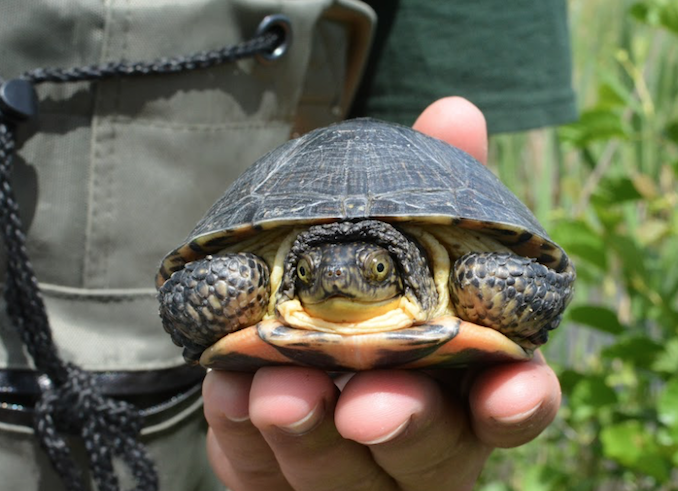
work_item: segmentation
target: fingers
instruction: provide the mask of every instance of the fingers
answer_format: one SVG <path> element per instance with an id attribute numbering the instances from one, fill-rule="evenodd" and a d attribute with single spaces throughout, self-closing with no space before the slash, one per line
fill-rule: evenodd
<path id="1" fill-rule="evenodd" d="M 488 149 L 487 136 L 487 128 L 485 118 L 478 108 L 467 100 L 460 97 L 448 97 L 439 100 L 427 107 L 414 124 L 413 128 L 429 135 L 447 142 L 467 152 L 482 163 L 487 163 L 487 153 Z"/>
<path id="2" fill-rule="evenodd" d="M 251 379 L 251 386 L 234 379 L 233 374 L 210 375 L 211 381 L 206 381 L 205 396 L 206 415 L 211 428 L 208 446 L 211 462 L 221 480 L 235 490 L 277 490 L 316 491 L 343 489 L 358 490 L 396 490 L 393 480 L 374 462 L 368 448 L 342 438 L 334 425 L 334 408 L 339 391 L 329 377 L 322 371 L 294 367 L 260 368 Z M 223 399 L 218 401 L 209 392 L 218 390 L 215 382 L 230 384 L 231 396 L 241 397 L 240 390 L 246 386 L 249 392 L 249 420 L 237 421 L 241 415 L 237 409 L 245 407 L 241 402 L 231 403 Z M 215 403 L 230 405 L 227 409 L 215 410 Z M 235 414 L 236 424 L 229 418 Z M 222 387 L 220 398 L 225 391 Z"/>
<path id="3" fill-rule="evenodd" d="M 471 380 L 470 405 L 471 423 L 479 439 L 489 446 L 508 447 L 518 446 L 533 439 L 545 429 L 554 419 L 561 400 L 560 387 L 554 372 L 548 367 L 538 352 L 531 362 L 497 366 L 483 370 L 477 375 L 464 379 Z M 468 101 L 459 97 L 447 97 L 430 104 L 415 123 L 413 128 L 450 143 L 467 152 L 483 163 L 487 162 L 487 137 L 486 122 L 480 110 Z M 458 379 L 451 384 L 459 387 Z M 449 386 L 449 381 L 443 381 Z"/>
<path id="4" fill-rule="evenodd" d="M 335 383 L 322 371 L 295 367 L 263 368 L 253 375 L 211 371 L 204 385 L 205 412 L 210 428 L 208 435 L 208 453 L 212 466 L 220 479 L 234 491 L 320 491 L 341 489 L 393 491 L 436 490 L 471 490 L 492 448 L 517 446 L 533 439 L 553 420 L 560 403 L 560 388 L 554 374 L 538 353 L 533 361 L 478 369 L 463 375 L 461 371 L 450 371 L 438 382 L 421 372 L 391 371 L 360 372 Z M 463 149 L 482 162 L 487 160 L 487 137 L 485 120 L 479 110 L 466 100 L 453 97 L 440 100 L 428 107 L 415 124 L 415 128 Z"/>
<path id="5" fill-rule="evenodd" d="M 210 372 L 205 382 L 205 412 L 211 428 L 208 437 L 208 453 L 213 467 L 222 481 L 236 491 L 281 490 L 368 489 L 408 491 L 422 489 L 466 490 L 472 488 L 492 448 L 517 446 L 533 439 L 553 420 L 560 402 L 560 389 L 553 372 L 538 353 L 532 362 L 503 365 L 481 370 L 470 382 L 468 406 L 423 372 L 379 371 L 358 373 L 347 382 L 337 402 L 338 391 L 333 381 L 322 372 L 301 368 L 262 369 L 256 375 Z"/>
<path id="6" fill-rule="evenodd" d="M 346 440 L 337 432 L 334 422 L 334 408 L 340 392 L 327 374 L 317 369 L 288 368 L 262 369 L 256 373 L 252 389 L 250 411 L 252 422 L 256 425 L 276 456 L 283 474 L 296 491 L 315 491 L 343 489 L 358 490 L 395 490 L 392 480 L 373 462 L 368 449 L 354 442 Z"/>
<path id="7" fill-rule="evenodd" d="M 540 353 L 536 352 L 533 361 L 497 366 L 486 369 L 476 376 L 470 389 L 469 400 L 472 417 L 472 424 L 475 434 L 487 445 L 506 448 L 518 446 L 530 441 L 540 434 L 555 418 L 561 399 L 560 385 L 554 372 L 545 362 Z"/>
<path id="8" fill-rule="evenodd" d="M 225 484 L 235 491 L 292 491 L 281 471 L 274 454 L 258 430 L 249 419 L 249 397 L 253 374 L 211 371 L 206 376 L 203 386 L 204 408 L 206 418 L 210 427 L 207 437 L 207 451 L 211 466 L 219 479 Z"/>
<path id="9" fill-rule="evenodd" d="M 400 371 L 374 371 L 356 374 L 346 385 L 337 406 L 335 418 L 337 428 L 343 437 L 368 446 L 374 459 L 385 472 L 394 478 L 402 491 L 426 490 L 471 490 L 491 450 L 489 447 L 479 442 L 470 429 L 468 418 L 459 401 L 443 393 L 439 385 L 423 373 Z"/>

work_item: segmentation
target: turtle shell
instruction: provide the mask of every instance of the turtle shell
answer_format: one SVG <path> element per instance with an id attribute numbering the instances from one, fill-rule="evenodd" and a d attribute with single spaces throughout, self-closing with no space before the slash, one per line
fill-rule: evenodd
<path id="1" fill-rule="evenodd" d="M 392 223 L 413 222 L 480 230 L 522 255 L 534 258 L 559 272 L 569 263 L 563 250 L 551 240 L 528 208 L 486 167 L 466 153 L 444 142 L 404 126 L 361 117 L 316 130 L 290 141 L 267 154 L 246 170 L 213 206 L 190 234 L 186 242 L 168 254 L 163 261 L 157 279 L 158 286 L 188 262 L 218 251 L 258 232 L 286 225 L 314 224 L 343 220 L 376 219 Z"/>

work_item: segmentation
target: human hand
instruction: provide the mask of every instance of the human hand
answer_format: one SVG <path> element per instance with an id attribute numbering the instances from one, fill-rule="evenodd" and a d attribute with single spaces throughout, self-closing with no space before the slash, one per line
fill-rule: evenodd
<path id="1" fill-rule="evenodd" d="M 533 360 L 470 370 L 433 371 L 429 372 L 374 370 L 332 380 L 324 371 L 298 367 L 262 368 L 254 374 L 210 371 L 204 382 L 205 415 L 210 426 L 207 443 L 210 462 L 217 476 L 234 491 L 415 490 L 467 490 L 472 488 L 492 448 L 518 446 L 535 438 L 553 419 L 560 403 L 560 389 L 556 376 L 537 352 Z M 452 143 L 485 163 L 487 152 L 487 140 L 484 118 L 477 108 L 461 98 L 446 98 L 431 105 L 414 124 L 415 129 Z"/>

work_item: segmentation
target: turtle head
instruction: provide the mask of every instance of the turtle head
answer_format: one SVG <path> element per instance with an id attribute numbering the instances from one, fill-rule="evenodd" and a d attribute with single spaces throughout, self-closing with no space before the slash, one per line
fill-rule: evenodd
<path id="1" fill-rule="evenodd" d="M 296 293 L 304 308 L 311 316 L 325 319 L 334 322 L 356 322 L 380 315 L 395 307 L 403 291 L 402 281 L 394 260 L 386 249 L 376 244 L 365 242 L 346 242 L 342 243 L 326 243 L 309 248 L 297 261 L 295 287 Z"/>
<path id="2" fill-rule="evenodd" d="M 280 283 L 271 282 L 277 292 L 274 298 L 276 317 L 287 326 L 304 329 L 345 334 L 393 331 L 428 320 L 438 304 L 438 295 L 432 273 L 425 253 L 413 240 L 405 236 L 392 225 L 376 220 L 364 220 L 355 222 L 334 222 L 312 226 L 296 235 L 294 242 L 286 254 Z"/>

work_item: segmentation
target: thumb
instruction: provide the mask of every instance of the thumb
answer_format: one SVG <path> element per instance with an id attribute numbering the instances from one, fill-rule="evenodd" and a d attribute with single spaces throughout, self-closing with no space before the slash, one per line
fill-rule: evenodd
<path id="1" fill-rule="evenodd" d="M 446 97 L 435 102 L 428 106 L 414 123 L 413 127 L 417 130 L 451 144 L 465 151 L 484 164 L 487 162 L 487 131 L 485 118 L 479 109 L 466 99 L 459 97 Z"/>

